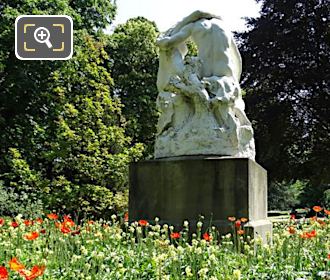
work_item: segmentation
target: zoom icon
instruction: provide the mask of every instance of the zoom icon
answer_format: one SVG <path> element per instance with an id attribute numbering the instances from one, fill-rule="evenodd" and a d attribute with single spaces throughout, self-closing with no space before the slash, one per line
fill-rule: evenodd
<path id="1" fill-rule="evenodd" d="M 72 58 L 73 48 L 73 23 L 71 17 L 60 15 L 24 15 L 16 18 L 15 25 L 15 51 L 16 57 L 22 60 L 66 60 Z"/>

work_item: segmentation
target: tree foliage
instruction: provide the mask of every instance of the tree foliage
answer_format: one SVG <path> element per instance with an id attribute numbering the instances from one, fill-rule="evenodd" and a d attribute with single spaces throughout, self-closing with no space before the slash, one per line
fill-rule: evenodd
<path id="1" fill-rule="evenodd" d="M 114 82 L 114 91 L 120 98 L 124 105 L 123 112 L 127 120 L 127 131 L 134 141 L 144 143 L 147 147 L 145 155 L 151 155 L 153 151 L 153 146 L 156 129 L 156 125 L 158 116 L 155 104 L 158 92 L 156 85 L 158 66 L 158 57 L 156 43 L 158 32 L 156 25 L 144 18 L 139 17 L 128 20 L 125 24 L 117 26 L 113 33 L 109 38 L 109 43 L 106 49 L 112 60 L 111 71 Z"/>
<path id="2" fill-rule="evenodd" d="M 254 19 L 249 19 L 248 23 L 251 30 L 239 35 L 241 43 L 240 49 L 244 60 L 243 86 L 247 93 L 246 100 L 248 114 L 253 121 L 256 136 L 257 160 L 268 169 L 271 179 L 278 181 L 287 180 L 308 179 L 315 192 L 315 187 L 323 188 L 329 188 L 330 178 L 330 147 L 329 142 L 330 128 L 329 121 L 330 91 L 330 70 L 329 66 L 330 56 L 330 8 L 329 1 L 323 0 L 300 1 L 264 0 L 262 4 L 261 17 Z M 322 196 L 321 192 L 318 197 Z"/>
<path id="3" fill-rule="evenodd" d="M 111 89 L 113 81 L 105 66 L 109 58 L 104 48 L 106 43 L 103 37 L 97 35 L 96 29 L 102 27 L 113 18 L 115 7 L 111 1 L 98 1 L 98 9 L 93 10 L 91 4 L 86 9 L 84 2 L 63 0 L 54 2 L 25 0 L 1 3 L 0 36 L 0 129 L 2 133 L 0 139 L 0 179 L 2 183 L 1 190 L 10 194 L 21 192 L 22 188 L 32 202 L 35 196 L 41 199 L 45 207 L 68 212 L 79 212 L 92 215 L 104 215 L 124 207 L 127 184 L 127 167 L 129 162 L 141 156 L 142 148 L 140 144 L 131 145 L 131 139 L 125 135 L 125 120 L 121 113 L 122 105 Z M 15 58 L 13 46 L 14 42 L 14 34 L 13 23 L 19 14 L 66 14 L 74 17 L 74 54 L 72 59 L 67 61 L 20 61 Z M 11 214 L 18 212 L 12 207 Z M 21 203 L 18 197 L 17 204 Z"/>

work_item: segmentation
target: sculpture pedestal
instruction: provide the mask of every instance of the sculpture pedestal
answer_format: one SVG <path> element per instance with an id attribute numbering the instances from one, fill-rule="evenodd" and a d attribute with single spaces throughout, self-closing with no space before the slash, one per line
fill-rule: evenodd
<path id="1" fill-rule="evenodd" d="M 205 216 L 204 225 L 215 225 L 222 234 L 232 230 L 227 218 L 231 216 L 248 218 L 250 222 L 246 225 L 248 231 L 254 236 L 259 235 L 265 240 L 268 231 L 271 235 L 272 227 L 271 222 L 267 220 L 267 172 L 259 165 L 251 159 L 213 156 L 204 157 L 183 157 L 144 161 L 131 164 L 130 171 L 129 215 L 131 221 L 143 219 L 153 221 L 155 217 L 159 217 L 161 223 L 167 223 L 180 228 L 184 220 L 188 220 L 193 230 L 201 215 Z"/>

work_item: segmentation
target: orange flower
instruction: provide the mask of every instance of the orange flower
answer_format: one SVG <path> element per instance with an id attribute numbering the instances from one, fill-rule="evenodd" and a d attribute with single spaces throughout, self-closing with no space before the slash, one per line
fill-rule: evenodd
<path id="1" fill-rule="evenodd" d="M 317 221 L 321 226 L 325 226 L 326 224 L 326 222 L 322 220 L 318 219 Z"/>
<path id="2" fill-rule="evenodd" d="M 203 234 L 203 239 L 207 241 L 211 241 L 212 240 L 212 236 L 210 234 L 206 232 L 206 233 Z"/>
<path id="3" fill-rule="evenodd" d="M 58 215 L 54 213 L 51 213 L 47 215 L 48 218 L 52 220 L 57 220 L 58 219 Z"/>
<path id="4" fill-rule="evenodd" d="M 39 234 L 38 232 L 30 232 L 32 233 L 27 233 L 29 234 L 24 235 L 24 238 L 27 240 L 36 240 L 34 239 L 38 238 Z"/>
<path id="5" fill-rule="evenodd" d="M 321 212 L 323 208 L 319 206 L 314 206 L 313 209 L 315 212 Z"/>
<path id="6" fill-rule="evenodd" d="M 248 220 L 248 219 L 243 217 L 243 218 L 240 219 L 242 223 L 246 223 Z"/>
<path id="7" fill-rule="evenodd" d="M 325 214 L 329 216 L 330 216 L 330 210 L 324 209 Z"/>
<path id="8" fill-rule="evenodd" d="M 0 267 L 0 280 L 7 280 L 8 278 L 8 272 L 6 268 L 7 267 L 1 266 Z"/>
<path id="9" fill-rule="evenodd" d="M 129 215 L 127 211 L 124 215 L 124 221 L 127 222 L 129 221 Z"/>
<path id="10" fill-rule="evenodd" d="M 228 219 L 230 222 L 234 222 L 236 219 L 236 217 L 232 216 L 230 217 L 228 217 Z"/>
<path id="11" fill-rule="evenodd" d="M 26 226 L 32 226 L 33 225 L 33 221 L 29 220 L 24 220 L 25 227 Z"/>
<path id="12" fill-rule="evenodd" d="M 181 234 L 177 232 L 174 232 L 170 234 L 170 237 L 173 239 L 179 239 L 181 236 Z"/>
<path id="13" fill-rule="evenodd" d="M 15 271 L 19 271 L 25 268 L 25 266 L 18 261 L 16 257 L 12 258 L 9 262 L 9 266 L 11 270 Z"/>
<path id="14" fill-rule="evenodd" d="M 317 236 L 317 234 L 316 230 L 313 230 L 309 232 L 305 232 L 299 236 L 302 238 L 305 239 L 309 239 Z"/>
<path id="15" fill-rule="evenodd" d="M 241 229 L 237 231 L 238 236 L 239 235 L 243 235 L 245 232 L 245 231 Z"/>
<path id="16" fill-rule="evenodd" d="M 43 219 L 39 217 L 39 218 L 36 219 L 36 221 L 38 224 L 42 224 L 43 223 Z"/>
<path id="17" fill-rule="evenodd" d="M 75 225 L 74 221 L 68 216 L 64 216 L 64 223 L 63 221 L 62 226 L 67 227 L 74 227 Z"/>
<path id="18" fill-rule="evenodd" d="M 87 223 L 90 225 L 94 224 L 96 223 L 92 220 L 89 220 Z"/>
<path id="19" fill-rule="evenodd" d="M 63 226 L 61 228 L 61 232 L 64 234 L 70 233 L 71 232 L 70 228 Z"/>
<path id="20" fill-rule="evenodd" d="M 296 229 L 294 227 L 290 226 L 288 229 L 288 232 L 291 234 L 295 234 L 296 233 Z"/>
<path id="21" fill-rule="evenodd" d="M 148 224 L 149 223 L 145 220 L 139 220 L 138 223 L 140 226 L 147 226 Z"/>
<path id="22" fill-rule="evenodd" d="M 242 221 L 238 220 L 235 222 L 235 226 L 236 228 L 240 228 L 241 224 L 241 222 Z"/>
<path id="23" fill-rule="evenodd" d="M 33 280 L 38 277 L 42 275 L 44 273 L 45 267 L 46 266 L 35 266 L 29 271 L 24 269 L 19 272 L 21 275 L 25 277 L 25 280 Z"/>
<path id="24" fill-rule="evenodd" d="M 11 224 L 12 227 L 16 228 L 20 225 L 15 221 L 12 221 Z"/>
<path id="25" fill-rule="evenodd" d="M 3 226 L 5 224 L 5 220 L 1 218 L 0 219 L 0 226 Z"/>
<path id="26" fill-rule="evenodd" d="M 61 223 L 57 222 L 55 222 L 55 226 L 56 228 L 60 228 L 61 227 Z"/>

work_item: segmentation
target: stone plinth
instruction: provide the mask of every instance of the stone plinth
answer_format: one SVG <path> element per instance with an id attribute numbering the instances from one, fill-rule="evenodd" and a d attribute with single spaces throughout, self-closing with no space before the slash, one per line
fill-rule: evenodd
<path id="1" fill-rule="evenodd" d="M 183 157 L 144 161 L 131 164 L 130 169 L 130 185 L 129 208 L 130 220 L 146 219 L 152 222 L 155 217 L 159 217 L 161 222 L 171 224 L 177 227 L 181 226 L 184 220 L 188 220 L 193 227 L 199 219 L 200 215 L 205 216 L 204 224 L 209 226 L 209 222 L 217 226 L 222 233 L 228 232 L 231 228 L 227 219 L 230 216 L 249 218 L 248 226 L 254 235 L 259 234 L 265 239 L 266 232 L 271 232 L 273 226 L 267 219 L 267 172 L 253 160 L 245 158 L 215 157 L 208 157 Z"/>

